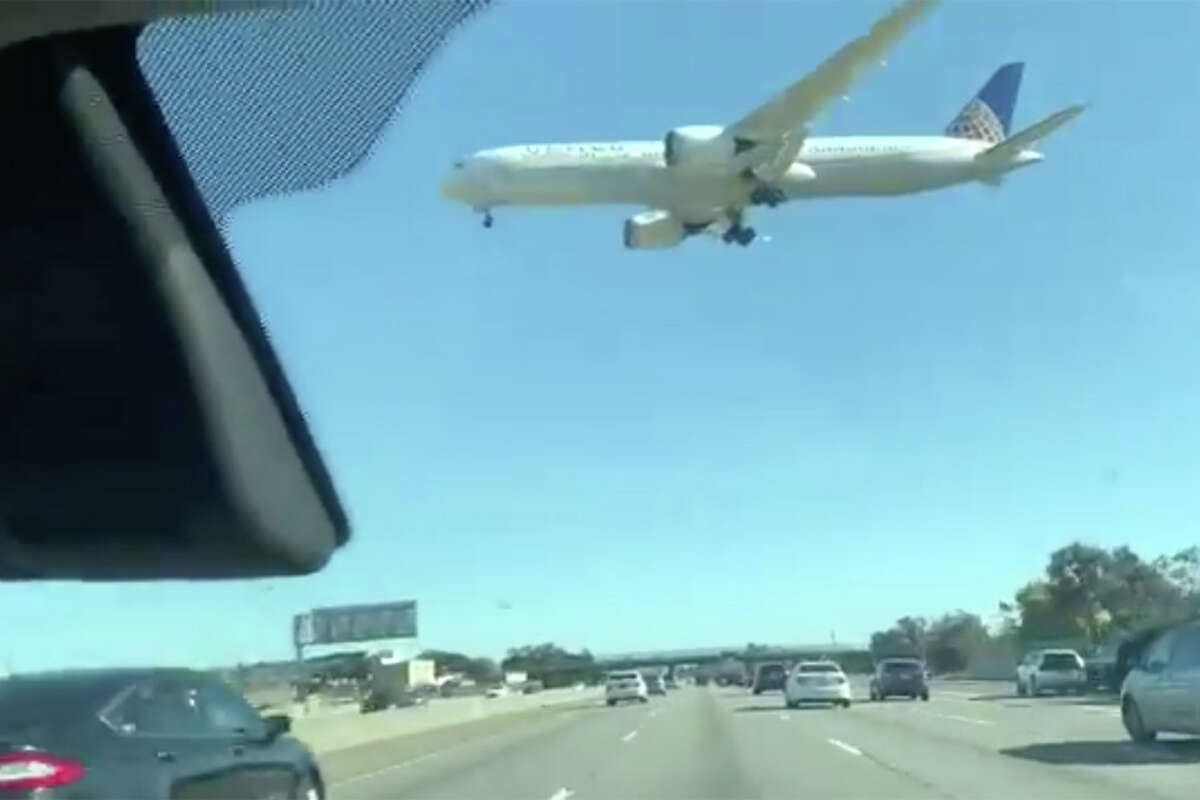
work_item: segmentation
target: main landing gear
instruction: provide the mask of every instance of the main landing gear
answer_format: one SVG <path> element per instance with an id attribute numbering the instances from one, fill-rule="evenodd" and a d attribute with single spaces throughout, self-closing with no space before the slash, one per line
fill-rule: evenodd
<path id="1" fill-rule="evenodd" d="M 742 246 L 748 246 L 756 237 L 756 232 L 754 228 L 735 223 L 728 228 L 722 235 L 722 240 L 728 244 L 736 243 Z"/>
<path id="2" fill-rule="evenodd" d="M 491 228 L 494 223 L 494 219 L 490 211 L 484 213 L 483 222 L 483 228 Z"/>
<path id="3" fill-rule="evenodd" d="M 765 205 L 769 207 L 774 208 L 786 199 L 785 194 L 780 190 L 766 185 L 762 185 L 755 188 L 751 193 L 749 199 L 751 204 L 756 206 Z"/>

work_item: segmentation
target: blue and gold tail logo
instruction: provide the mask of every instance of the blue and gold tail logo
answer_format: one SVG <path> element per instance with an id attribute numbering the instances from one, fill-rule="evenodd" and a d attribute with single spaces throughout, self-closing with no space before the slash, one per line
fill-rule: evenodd
<path id="1" fill-rule="evenodd" d="M 1011 123 L 1023 71 L 1023 63 L 1009 63 L 998 69 L 973 99 L 967 103 L 945 130 L 947 136 L 983 141 L 993 144 L 1006 140 L 1011 128 Z"/>

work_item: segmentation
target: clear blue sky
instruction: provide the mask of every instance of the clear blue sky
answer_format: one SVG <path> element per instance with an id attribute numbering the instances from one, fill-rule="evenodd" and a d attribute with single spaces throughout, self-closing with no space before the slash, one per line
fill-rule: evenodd
<path id="1" fill-rule="evenodd" d="M 1047 160 L 995 189 L 974 185 L 913 198 L 797 202 L 754 220 L 774 240 L 743 250 L 700 239 L 669 252 L 623 252 L 623 208 L 499 212 L 494 230 L 436 196 L 439 173 L 458 155 L 488 146 L 541 140 L 656 139 L 675 124 L 731 122 L 870 25 L 888 2 L 732 2 L 516 3 L 490 10 L 454 37 L 359 169 L 321 190 L 254 203 L 232 215 L 229 238 L 353 519 L 355 539 L 317 576 L 205 585 L 0 585 L 6 619 L 0 657 L 16 668 L 126 662 L 221 663 L 288 656 L 290 615 L 316 605 L 418 598 L 422 644 L 497 655 L 510 645 L 550 640 L 599 652 L 748 642 L 861 641 L 902 614 L 964 609 L 985 614 L 1043 568 L 1048 551 L 1077 537 L 1154 556 L 1197 542 L 1200 488 L 1200 332 L 1195 54 L 1200 6 L 1189 3 L 944 3 L 817 125 L 817 134 L 938 133 L 1001 62 L 1028 62 L 1014 123 L 1020 127 L 1076 100 L 1096 106 L 1043 145 Z"/>

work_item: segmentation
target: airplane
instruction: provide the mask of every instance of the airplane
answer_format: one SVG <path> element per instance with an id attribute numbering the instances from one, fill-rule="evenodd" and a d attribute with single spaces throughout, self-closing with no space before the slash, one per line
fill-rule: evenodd
<path id="1" fill-rule="evenodd" d="M 843 95 L 860 71 L 881 60 L 889 47 L 935 4 L 937 0 L 905 0 L 859 37 L 765 104 L 729 126 L 689 125 L 670 130 L 662 141 L 600 142 L 516 145 L 483 150 L 456 162 L 441 182 L 442 197 L 471 205 L 489 229 L 493 224 L 492 209 L 503 206 L 636 205 L 649 207 L 624 221 L 624 246 L 631 249 L 667 249 L 698 233 L 746 246 L 756 239 L 756 230 L 746 224 L 747 209 L 805 198 L 904 195 L 972 182 L 998 186 L 1007 173 L 1043 161 L 1044 155 L 1029 148 L 1085 111 L 1086 105 L 1072 105 L 1010 136 L 1012 118 L 1023 72 L 1022 62 L 1002 65 L 948 125 L 942 136 L 883 136 L 809 137 L 810 124 L 828 104 Z"/>

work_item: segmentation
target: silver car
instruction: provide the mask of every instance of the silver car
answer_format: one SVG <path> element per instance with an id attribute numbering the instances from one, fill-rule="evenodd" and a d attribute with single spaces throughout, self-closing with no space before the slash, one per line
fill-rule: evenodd
<path id="1" fill-rule="evenodd" d="M 1136 741 L 1150 741 L 1160 732 L 1200 734 L 1200 622 L 1191 622 L 1168 629 L 1157 637 L 1132 667 L 1122 683 L 1121 704 L 1122 719 L 1129 736 Z"/>
<path id="2" fill-rule="evenodd" d="M 1086 690 L 1087 680 L 1083 661 L 1076 651 L 1069 649 L 1035 650 L 1027 655 L 1017 667 L 1016 674 L 1016 686 L 1017 694 L 1023 696 L 1028 695 L 1037 696 L 1045 691 L 1064 693 L 1073 691 L 1082 693 Z"/>

